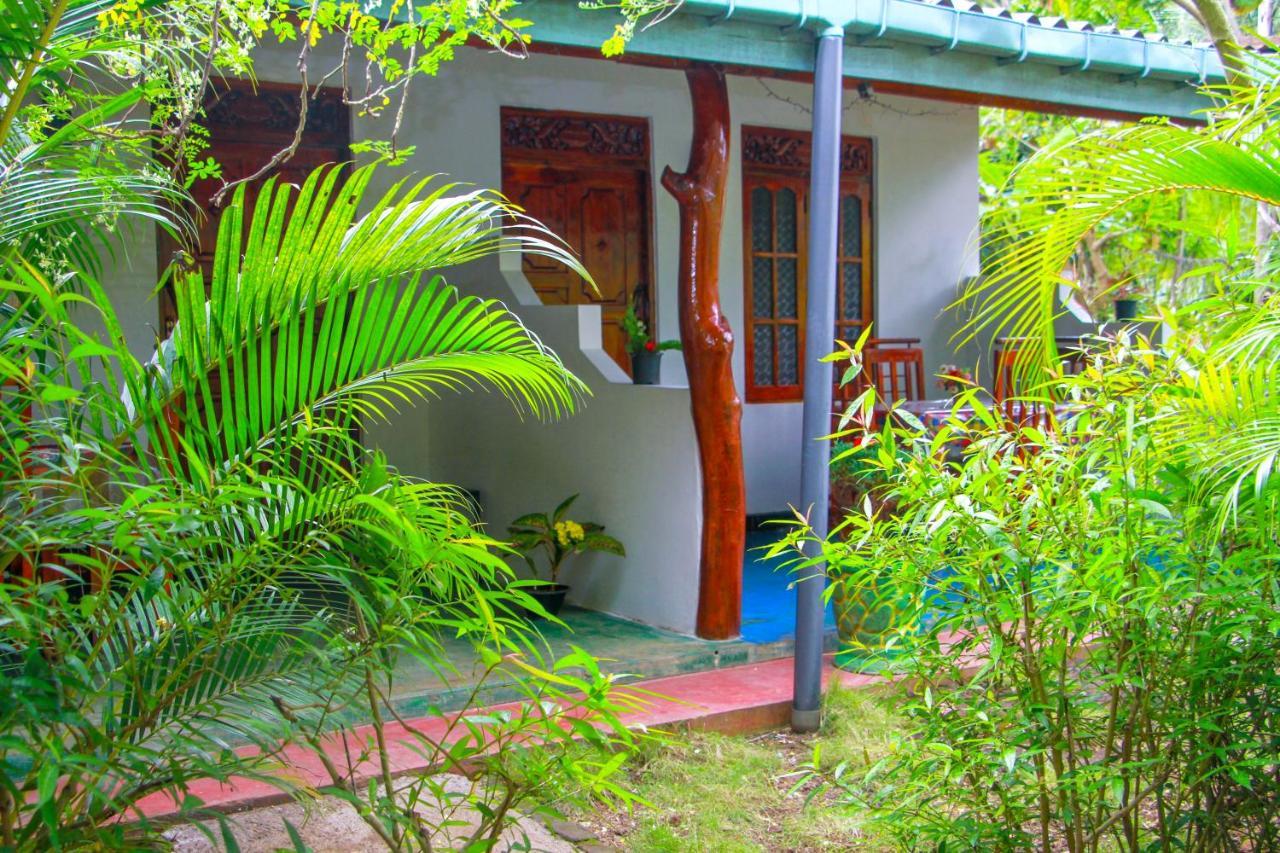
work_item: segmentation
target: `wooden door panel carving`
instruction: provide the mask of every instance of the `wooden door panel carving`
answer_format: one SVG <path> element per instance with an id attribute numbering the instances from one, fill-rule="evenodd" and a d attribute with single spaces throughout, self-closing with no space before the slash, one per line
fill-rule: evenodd
<path id="1" fill-rule="evenodd" d="M 625 371 L 631 371 L 621 321 L 629 302 L 636 297 L 642 316 L 650 316 L 650 193 L 647 122 L 637 119 L 566 114 L 503 108 L 503 193 L 569 244 L 595 280 L 596 290 L 562 264 L 526 255 L 521 268 L 544 304 L 601 304 L 604 348 Z"/>

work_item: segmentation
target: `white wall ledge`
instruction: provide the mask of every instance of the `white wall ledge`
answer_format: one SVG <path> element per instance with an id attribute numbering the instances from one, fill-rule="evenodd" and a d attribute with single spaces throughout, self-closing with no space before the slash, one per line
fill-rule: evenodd
<path id="1" fill-rule="evenodd" d="M 602 324 L 602 310 L 600 305 L 544 305 L 524 274 L 520 254 L 513 252 L 504 252 L 499 257 L 500 272 L 520 307 L 560 312 L 576 311 L 577 325 L 577 347 L 601 377 L 611 384 L 672 389 L 688 390 L 687 383 L 666 381 L 654 386 L 637 386 L 603 347 Z"/>

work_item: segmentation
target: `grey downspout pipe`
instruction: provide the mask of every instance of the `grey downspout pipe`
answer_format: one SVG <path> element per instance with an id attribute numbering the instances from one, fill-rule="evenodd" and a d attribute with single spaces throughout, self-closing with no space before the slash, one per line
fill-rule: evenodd
<path id="1" fill-rule="evenodd" d="M 804 359 L 803 440 L 801 463 L 801 505 L 808 510 L 813 533 L 820 541 L 827 536 L 830 444 L 821 438 L 831 433 L 832 363 L 822 361 L 834 348 L 838 211 L 839 197 L 844 31 L 840 26 L 823 29 L 818 38 L 814 77 L 811 177 L 809 207 L 806 336 Z M 792 729 L 798 732 L 816 731 L 821 722 L 821 679 L 824 625 L 825 563 L 805 569 L 805 575 L 798 580 Z M 819 556 L 820 547 L 815 542 L 805 547 L 809 557 Z"/>

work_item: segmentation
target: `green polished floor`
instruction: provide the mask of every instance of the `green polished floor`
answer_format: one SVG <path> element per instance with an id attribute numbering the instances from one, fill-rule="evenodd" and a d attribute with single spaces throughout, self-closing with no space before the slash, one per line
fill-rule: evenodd
<path id="1" fill-rule="evenodd" d="M 550 660 L 558 658 L 575 646 L 585 649 L 602 661 L 601 668 L 608 672 L 642 678 L 652 678 L 713 669 L 788 656 L 794 647 L 790 638 L 770 643 L 752 643 L 741 640 L 711 642 L 677 634 L 592 611 L 568 608 L 560 615 L 565 624 L 537 623 Z M 477 689 L 477 683 L 485 669 L 466 642 L 451 639 L 444 648 L 455 672 L 436 673 L 417 661 L 403 659 L 398 667 L 393 697 L 401 715 L 418 716 L 437 710 L 452 710 L 468 706 L 468 699 L 475 690 L 473 705 L 491 704 L 522 698 L 508 677 L 492 676 Z"/>

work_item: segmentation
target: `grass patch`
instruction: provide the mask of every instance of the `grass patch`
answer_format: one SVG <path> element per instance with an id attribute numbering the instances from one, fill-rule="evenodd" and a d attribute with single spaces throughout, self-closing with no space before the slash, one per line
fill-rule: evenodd
<path id="1" fill-rule="evenodd" d="M 786 730 L 745 737 L 696 732 L 678 735 L 672 744 L 652 748 L 630 770 L 629 786 L 651 805 L 630 812 L 601 809 L 574 815 L 575 819 L 597 833 L 600 842 L 632 851 L 724 851 L 880 850 L 890 847 L 865 833 L 863 816 L 820 792 L 806 808 L 804 792 L 790 792 L 797 780 L 790 775 L 812 760 L 815 745 L 819 745 L 822 764 L 830 767 L 842 761 L 857 765 L 883 755 L 898 726 L 893 710 L 895 695 L 843 688 L 836 682 L 825 697 L 823 729 L 815 735 L 796 735 Z"/>

